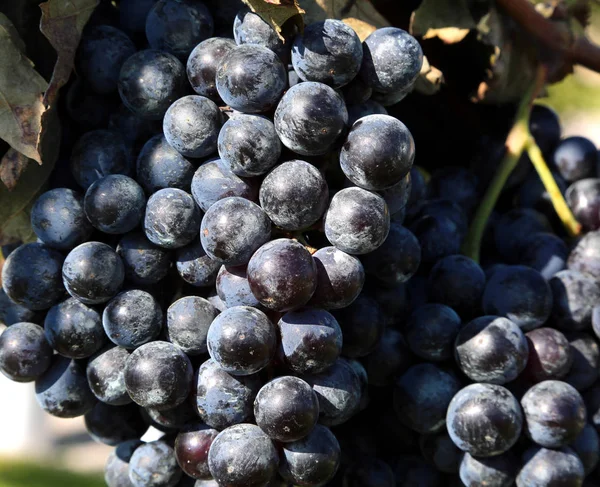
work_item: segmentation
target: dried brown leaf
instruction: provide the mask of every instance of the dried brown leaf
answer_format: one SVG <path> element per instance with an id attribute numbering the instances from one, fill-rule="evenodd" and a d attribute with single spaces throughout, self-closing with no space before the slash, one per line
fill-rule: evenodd
<path id="1" fill-rule="evenodd" d="M 468 5 L 467 0 L 424 0 L 419 7 L 413 14 L 411 18 L 410 31 L 414 36 L 428 39 L 437 37 L 447 44 L 452 44 L 457 43 L 463 40 L 471 30 L 475 28 L 476 24 Z"/>

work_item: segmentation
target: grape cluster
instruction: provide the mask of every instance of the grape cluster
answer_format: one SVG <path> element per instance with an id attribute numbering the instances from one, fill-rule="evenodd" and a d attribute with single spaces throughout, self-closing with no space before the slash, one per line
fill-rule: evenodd
<path id="1" fill-rule="evenodd" d="M 302 34 L 289 22 L 279 34 L 250 9 L 193 0 L 121 0 L 120 19 L 93 17 L 84 34 L 77 58 L 80 78 L 70 85 L 61 155 L 49 190 L 36 199 L 30 221 L 38 240 L 6 251 L 0 298 L 0 318 L 8 326 L 0 336 L 0 372 L 18 382 L 34 381 L 37 400 L 46 413 L 65 418 L 82 416 L 93 439 L 115 447 L 104 470 L 108 487 L 303 487 L 488 486 L 579 486 L 599 479 L 600 378 L 600 163 L 595 145 L 581 137 L 562 138 L 557 116 L 544 106 L 534 106 L 530 127 L 574 213 L 588 233 L 573 243 L 561 231 L 540 179 L 525 164 L 506 189 L 485 236 L 481 264 L 459 253 L 486 181 L 480 170 L 445 166 L 430 174 L 415 165 L 415 142 L 408 127 L 387 111 L 411 93 L 424 59 L 418 40 L 396 26 L 377 29 L 362 42 L 351 27 L 333 18 L 308 25 Z M 165 434 L 158 441 L 140 441 L 151 425 Z M 489 154 L 488 173 L 496 159 Z"/>

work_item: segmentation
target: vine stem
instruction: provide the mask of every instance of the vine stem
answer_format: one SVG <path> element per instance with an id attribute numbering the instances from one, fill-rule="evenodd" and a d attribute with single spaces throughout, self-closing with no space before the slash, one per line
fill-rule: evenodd
<path id="1" fill-rule="evenodd" d="M 575 218 L 567 204 L 557 184 L 544 159 L 541 151 L 531 135 L 526 144 L 527 153 L 531 161 L 544 185 L 544 186 L 550 197 L 554 208 L 562 223 L 571 236 L 577 236 L 581 231 L 581 224 Z"/>
<path id="2" fill-rule="evenodd" d="M 517 164 L 530 139 L 529 124 L 529 117 L 533 101 L 544 86 L 547 73 L 546 67 L 540 66 L 537 71 L 535 79 L 524 95 L 519 105 L 514 123 L 506 139 L 506 154 L 498 167 L 481 203 L 476 212 L 463 245 L 463 254 L 479 263 L 481 242 L 489 218 L 507 180 Z"/>

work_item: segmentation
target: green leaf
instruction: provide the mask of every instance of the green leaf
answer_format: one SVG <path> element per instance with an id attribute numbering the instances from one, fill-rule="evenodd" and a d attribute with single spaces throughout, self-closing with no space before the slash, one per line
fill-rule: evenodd
<path id="1" fill-rule="evenodd" d="M 447 44 L 453 44 L 462 41 L 467 35 L 476 25 L 468 5 L 467 0 L 423 0 L 420 6 L 413 14 L 411 18 L 410 31 L 414 36 L 428 39 L 437 37 Z"/>

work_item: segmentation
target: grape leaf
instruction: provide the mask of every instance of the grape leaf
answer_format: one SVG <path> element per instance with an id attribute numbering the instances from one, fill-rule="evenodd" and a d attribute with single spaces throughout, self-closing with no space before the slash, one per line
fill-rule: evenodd
<path id="1" fill-rule="evenodd" d="M 293 19 L 298 22 L 300 29 L 303 25 L 300 15 L 304 13 L 297 0 L 242 0 L 251 10 L 259 15 L 262 19 L 273 27 L 282 39 L 281 33 L 282 27 L 288 20 Z"/>
<path id="2" fill-rule="evenodd" d="M 419 7 L 413 14 L 411 18 L 410 31 L 414 36 L 428 39 L 437 37 L 447 44 L 453 44 L 462 41 L 470 31 L 476 27 L 476 25 L 466 0 L 424 0 Z"/>

